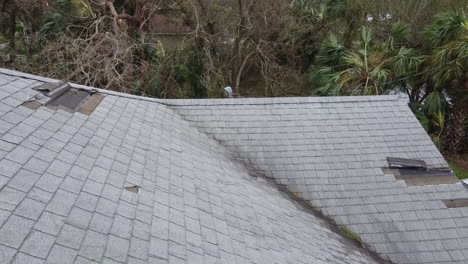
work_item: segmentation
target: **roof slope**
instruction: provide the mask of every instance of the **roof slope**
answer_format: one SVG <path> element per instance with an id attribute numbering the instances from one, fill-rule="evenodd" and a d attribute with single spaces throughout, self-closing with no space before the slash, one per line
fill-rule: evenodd
<path id="1" fill-rule="evenodd" d="M 332 230 L 323 220 L 309 213 L 267 181 L 249 175 L 250 171 L 226 149 L 159 101 L 109 92 L 91 116 L 40 107 L 36 111 L 20 105 L 38 92 L 30 89 L 49 79 L 0 69 L 0 263 L 257 263 L 377 263 L 366 251 L 358 248 Z M 139 186 L 139 192 L 135 193 L 124 188 Z"/>
<path id="2" fill-rule="evenodd" d="M 404 182 L 384 173 L 382 167 L 388 167 L 387 157 L 421 159 L 436 167 L 447 167 L 446 162 L 405 102 L 396 96 L 381 96 L 377 97 L 353 97 L 221 100 L 193 100 L 171 101 L 171 108 L 232 151 L 253 170 L 266 175 L 285 185 L 322 210 L 324 214 L 349 227 L 363 239 L 371 249 L 396 263 L 468 263 L 468 207 L 447 208 L 443 201 L 447 199 L 468 199 L 468 191 L 460 184 L 450 184 L 419 186 L 409 186 Z"/>

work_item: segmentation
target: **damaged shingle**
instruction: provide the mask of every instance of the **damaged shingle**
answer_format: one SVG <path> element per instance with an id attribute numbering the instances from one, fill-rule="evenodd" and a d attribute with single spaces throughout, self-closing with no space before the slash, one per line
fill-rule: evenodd
<path id="1" fill-rule="evenodd" d="M 125 191 L 126 190 L 130 192 L 138 194 L 139 192 L 140 187 L 138 186 L 131 186 L 129 187 L 125 187 Z"/>
<path id="2" fill-rule="evenodd" d="M 86 115 L 90 115 L 103 99 L 105 97 L 101 94 L 97 93 L 97 90 L 88 90 L 75 88 L 66 82 L 60 82 L 56 83 L 44 83 L 32 89 L 42 93 L 37 95 L 34 98 L 23 103 L 23 106 L 35 110 L 42 106 L 46 106 L 52 109 L 60 109 L 71 113 L 75 112 L 79 112 Z"/>

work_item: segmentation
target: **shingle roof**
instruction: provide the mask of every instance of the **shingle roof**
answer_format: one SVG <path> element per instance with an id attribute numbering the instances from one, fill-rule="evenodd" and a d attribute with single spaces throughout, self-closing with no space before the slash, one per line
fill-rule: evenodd
<path id="1" fill-rule="evenodd" d="M 385 173 L 381 168 L 388 167 L 387 157 L 422 159 L 433 167 L 448 167 L 446 162 L 409 108 L 406 101 L 394 96 L 350 97 L 275 99 L 258 99 L 238 101 L 212 100 L 171 101 L 171 108 L 232 151 L 252 170 L 264 174 L 289 187 L 337 222 L 347 226 L 362 238 L 372 250 L 396 263 L 468 263 L 468 207 L 448 208 L 442 200 L 468 199 L 468 190 L 460 184 L 449 184 L 418 186 L 408 186 L 405 182 Z"/>
<path id="2" fill-rule="evenodd" d="M 398 263 L 468 263 L 468 208 L 446 208 L 443 199 L 468 198 L 468 191 L 460 184 L 409 186 L 382 171 L 388 156 L 424 159 L 429 165 L 448 166 L 403 100 L 395 96 L 366 97 L 252 99 L 200 100 L 159 100 L 103 91 L 105 98 L 90 116 L 43 107 L 33 110 L 20 105 L 38 93 L 30 88 L 53 80 L 7 70 L 0 71 L 0 263 L 308 263 L 376 263 L 382 261 L 335 232 L 333 226 L 292 199 L 263 176 L 273 179 L 322 210 L 323 214 L 351 228 L 373 250 L 383 257 Z M 138 194 L 124 189 L 139 186 Z"/>

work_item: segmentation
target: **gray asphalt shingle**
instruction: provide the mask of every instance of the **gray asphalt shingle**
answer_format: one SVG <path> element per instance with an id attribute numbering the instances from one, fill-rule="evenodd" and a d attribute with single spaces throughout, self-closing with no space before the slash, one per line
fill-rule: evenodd
<path id="1" fill-rule="evenodd" d="M 0 148 L 5 154 L 0 156 L 0 263 L 289 263 L 377 263 L 382 262 L 335 232 L 333 227 L 290 198 L 274 184 L 255 176 L 267 176 L 287 185 L 289 189 L 322 210 L 325 215 L 351 228 L 378 254 L 397 263 L 455 262 L 468 263 L 466 222 L 467 208 L 447 209 L 441 199 L 466 198 L 468 194 L 461 186 L 439 187 L 409 187 L 380 170 L 388 155 L 423 159 L 431 165 L 447 165 L 404 102 L 393 96 L 349 98 L 298 98 L 215 100 L 157 100 L 106 91 L 104 99 L 90 116 L 42 107 L 34 111 L 21 106 L 25 96 L 37 94 L 30 87 L 53 80 L 0 69 Z M 137 193 L 131 191 L 136 185 Z"/>
<path id="2" fill-rule="evenodd" d="M 444 205 L 442 199 L 468 198 L 468 191 L 459 184 L 430 186 L 409 186 L 382 171 L 387 165 L 386 157 L 396 157 L 422 159 L 435 168 L 449 166 L 410 110 L 405 101 L 397 96 L 382 96 L 377 97 L 323 98 L 301 98 L 299 103 L 288 99 L 248 99 L 234 100 L 238 105 L 226 100 L 179 100 L 167 101 L 172 109 L 233 152 L 238 159 L 242 160 L 256 173 L 266 175 L 285 185 L 318 208 L 326 215 L 339 223 L 347 226 L 361 237 L 370 248 L 384 257 L 398 263 L 419 263 L 468 262 L 467 258 L 460 260 L 460 255 L 448 253 L 466 247 L 463 241 L 467 238 L 461 227 L 466 218 L 455 212 L 468 212 L 468 208 L 457 208 L 454 213 Z M 453 239 L 442 238 L 439 234 L 446 234 Z M 437 234 L 430 237 L 425 234 Z"/>

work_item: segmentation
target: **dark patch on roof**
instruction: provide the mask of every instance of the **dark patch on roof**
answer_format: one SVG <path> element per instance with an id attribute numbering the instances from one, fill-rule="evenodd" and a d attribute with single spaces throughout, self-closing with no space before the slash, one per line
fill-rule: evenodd
<path id="1" fill-rule="evenodd" d="M 125 191 L 126 190 L 130 192 L 138 194 L 139 192 L 140 187 L 138 186 L 131 186 L 129 187 L 125 187 Z"/>
<path id="2" fill-rule="evenodd" d="M 100 94 L 93 94 L 84 102 L 78 110 L 78 112 L 79 112 L 86 115 L 90 115 L 97 107 L 104 98 L 104 95 Z"/>
<path id="3" fill-rule="evenodd" d="M 23 103 L 22 106 L 29 108 L 29 109 L 36 110 L 42 106 L 42 104 L 40 102 L 36 101 L 27 101 Z"/>
<path id="4" fill-rule="evenodd" d="M 56 83 L 44 83 L 32 89 L 41 92 L 42 96 L 41 98 L 35 97 L 36 100 L 30 100 L 24 103 L 23 106 L 36 110 L 41 106 L 46 106 L 52 109 L 60 109 L 70 113 L 79 112 L 86 115 L 90 115 L 96 108 L 104 98 L 104 95 L 98 94 L 96 90 L 88 90 L 75 88 L 65 82 L 60 82 Z"/>
<path id="5" fill-rule="evenodd" d="M 71 111 L 75 111 L 92 95 L 88 92 L 83 90 L 74 89 L 70 89 L 61 95 L 49 101 L 46 105 L 55 107 L 60 108 L 70 109 Z"/>
<path id="6" fill-rule="evenodd" d="M 389 157 L 387 158 L 390 168 L 414 168 L 425 169 L 427 168 L 427 164 L 425 161 L 412 159 L 396 158 L 393 157 Z"/>
<path id="7" fill-rule="evenodd" d="M 455 184 L 459 182 L 458 178 L 454 175 L 452 171 L 447 169 L 430 169 L 426 170 L 420 169 L 394 169 L 384 168 L 384 172 L 387 174 L 393 174 L 397 180 L 403 180 L 409 186 L 421 186 L 430 185 L 451 184 Z"/>
<path id="8" fill-rule="evenodd" d="M 450 200 L 445 200 L 443 201 L 448 208 L 455 208 L 464 207 L 468 207 L 468 199 L 454 199 Z"/>

